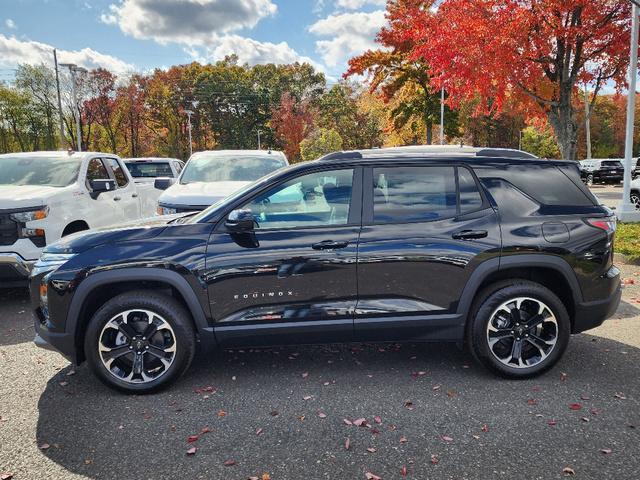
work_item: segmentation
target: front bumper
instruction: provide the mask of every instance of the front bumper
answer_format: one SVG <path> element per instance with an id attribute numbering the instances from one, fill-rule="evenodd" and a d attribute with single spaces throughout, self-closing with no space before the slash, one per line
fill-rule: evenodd
<path id="1" fill-rule="evenodd" d="M 622 292 L 620 276 L 620 272 L 617 267 L 612 266 L 602 279 L 609 283 L 610 293 L 607 298 L 595 301 L 578 303 L 576 307 L 575 315 L 573 324 L 572 333 L 578 333 L 600 326 L 604 321 L 615 313 L 620 303 Z"/>
<path id="2" fill-rule="evenodd" d="M 34 343 L 39 347 L 49 350 L 56 351 L 61 354 L 72 363 L 77 364 L 77 351 L 73 335 L 65 332 L 51 332 L 36 311 L 34 314 L 34 324 L 35 334 Z"/>
<path id="3" fill-rule="evenodd" d="M 30 273 L 35 261 L 28 261 L 18 254 L 14 253 L 0 252 L 0 288 L 23 287 L 27 286 Z"/>

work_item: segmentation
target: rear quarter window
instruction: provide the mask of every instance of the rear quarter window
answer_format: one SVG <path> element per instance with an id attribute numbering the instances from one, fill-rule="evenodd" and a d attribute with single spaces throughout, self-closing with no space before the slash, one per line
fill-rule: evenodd
<path id="1" fill-rule="evenodd" d="M 529 164 L 493 165 L 489 168 L 476 168 L 476 174 L 483 179 L 500 179 L 509 183 L 519 190 L 527 195 L 540 204 L 554 206 L 592 206 L 598 204 L 593 196 L 580 181 L 577 167 L 572 162 L 566 165 L 558 166 L 554 164 Z"/>

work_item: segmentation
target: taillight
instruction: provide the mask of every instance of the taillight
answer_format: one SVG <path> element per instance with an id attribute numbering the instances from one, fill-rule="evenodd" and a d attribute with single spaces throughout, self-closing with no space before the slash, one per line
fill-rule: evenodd
<path id="1" fill-rule="evenodd" d="M 587 218 L 586 221 L 589 225 L 603 230 L 608 233 L 614 233 L 616 229 L 616 217 L 607 217 L 605 218 Z"/>

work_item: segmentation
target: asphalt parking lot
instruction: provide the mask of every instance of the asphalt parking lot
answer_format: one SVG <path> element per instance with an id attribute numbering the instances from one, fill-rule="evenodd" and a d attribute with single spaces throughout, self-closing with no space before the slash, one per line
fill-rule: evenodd
<path id="1" fill-rule="evenodd" d="M 0 471 L 16 479 L 69 478 L 103 479 L 118 478 L 299 479 L 303 478 L 366 479 L 368 472 L 384 479 L 403 478 L 560 478 L 564 477 L 636 479 L 640 461 L 640 286 L 639 267 L 623 266 L 624 277 L 635 282 L 625 286 L 624 299 L 614 319 L 585 334 L 573 337 L 566 355 L 556 368 L 536 380 L 510 381 L 495 378 L 474 363 L 469 355 L 450 345 L 336 345 L 222 352 L 197 362 L 182 381 L 166 392 L 150 396 L 122 396 L 99 384 L 84 365 L 76 369 L 57 354 L 35 348 L 26 291 L 8 290 L 0 292 Z"/>

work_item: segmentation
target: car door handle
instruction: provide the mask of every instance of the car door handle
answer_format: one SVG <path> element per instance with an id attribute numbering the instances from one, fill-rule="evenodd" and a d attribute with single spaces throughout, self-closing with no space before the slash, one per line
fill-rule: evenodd
<path id="1" fill-rule="evenodd" d="M 137 198 L 138 196 L 138 194 L 136 193 L 134 193 L 130 196 L 133 198 Z"/>
<path id="2" fill-rule="evenodd" d="M 115 201 L 120 201 L 121 199 L 121 197 L 117 196 L 112 199 Z"/>
<path id="3" fill-rule="evenodd" d="M 452 238 L 455 239 L 466 240 L 484 238 L 488 236 L 488 232 L 485 230 L 462 230 L 452 234 Z"/>
<path id="4" fill-rule="evenodd" d="M 316 243 L 312 244 L 312 248 L 315 250 L 320 250 L 339 249 L 344 248 L 348 246 L 349 242 L 345 241 L 338 241 L 326 240 Z"/>

